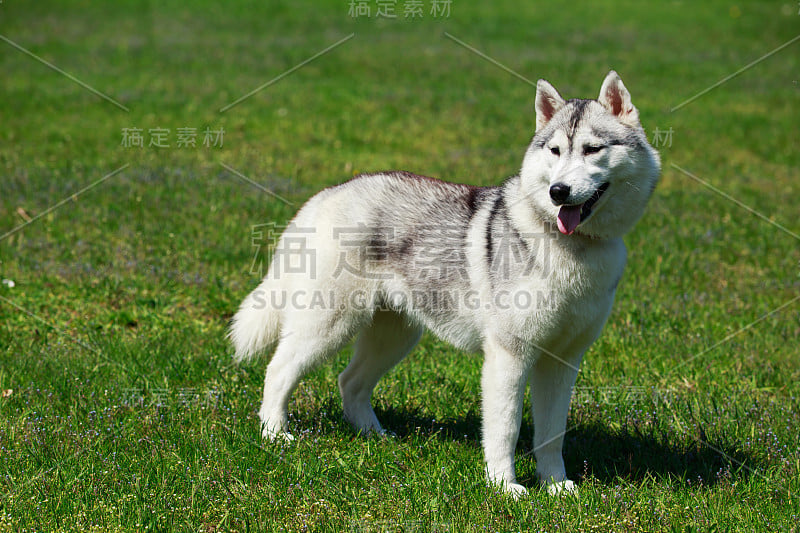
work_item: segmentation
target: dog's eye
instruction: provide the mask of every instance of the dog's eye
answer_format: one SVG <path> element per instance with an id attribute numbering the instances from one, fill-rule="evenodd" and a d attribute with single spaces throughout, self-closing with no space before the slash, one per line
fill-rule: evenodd
<path id="1" fill-rule="evenodd" d="M 557 156 L 561 155 L 560 154 L 560 149 L 556 146 L 550 148 L 551 153 Z"/>
<path id="2" fill-rule="evenodd" d="M 586 145 L 588 146 L 584 146 L 583 151 L 584 155 L 588 155 L 597 153 L 601 151 L 604 147 L 605 146 L 599 145 L 601 146 Z"/>

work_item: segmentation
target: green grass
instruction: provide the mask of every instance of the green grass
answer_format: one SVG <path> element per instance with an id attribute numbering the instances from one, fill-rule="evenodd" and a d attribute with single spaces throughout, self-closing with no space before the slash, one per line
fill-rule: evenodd
<path id="1" fill-rule="evenodd" d="M 14 280 L 15 288 L 0 285 L 0 391 L 14 390 L 0 401 L 0 531 L 113 530 L 462 531 L 757 531 L 797 530 L 800 460 L 800 302 L 790 303 L 800 288 L 800 254 L 796 238 L 674 168 L 681 167 L 795 234 L 800 232 L 797 215 L 798 46 L 795 42 L 674 113 L 671 108 L 798 35 L 800 16 L 794 3 L 578 3 L 452 2 L 450 17 L 420 20 L 349 18 L 347 2 L 138 3 L 4 2 L 0 5 L 0 34 L 130 108 L 128 113 L 1 41 L 0 235 L 67 199 L 65 204 L 0 240 L 0 278 Z M 395 439 L 361 438 L 343 422 L 335 378 L 347 363 L 347 351 L 303 381 L 290 405 L 297 441 L 290 445 L 261 442 L 257 418 L 265 362 L 234 367 L 224 336 L 228 319 L 258 278 L 250 273 L 252 225 L 284 222 L 315 192 L 361 171 L 397 168 L 487 186 L 515 173 L 533 129 L 533 88 L 455 43 L 445 31 L 531 80 L 546 77 L 567 97 L 593 97 L 610 67 L 622 74 L 648 131 L 673 129 L 672 146 L 661 146 L 663 178 L 644 219 L 628 237 L 629 263 L 610 322 L 583 362 L 565 444 L 567 471 L 580 485 L 580 499 L 552 499 L 535 489 L 527 500 L 511 501 L 483 485 L 480 440 L 479 356 L 461 353 L 428 335 L 405 363 L 385 377 L 375 394 L 376 411 Z M 122 128 L 170 128 L 170 148 L 122 148 Z M 183 127 L 225 129 L 223 147 L 176 147 L 176 130 Z M 353 32 L 355 37 L 222 114 L 218 110 Z M 524 483 L 534 487 L 530 415 L 525 412 L 517 469 Z M 295 204 L 290 207 L 225 170 L 224 163 Z M 72 195 L 124 165 L 125 169 L 77 196 Z"/>

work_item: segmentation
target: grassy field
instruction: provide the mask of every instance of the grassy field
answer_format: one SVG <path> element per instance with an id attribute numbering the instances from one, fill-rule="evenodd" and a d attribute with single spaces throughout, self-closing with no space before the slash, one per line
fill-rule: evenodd
<path id="1" fill-rule="evenodd" d="M 348 1 L 242 2 L 70 2 L 0 3 L 0 279 L 0 531 L 777 531 L 798 530 L 800 459 L 800 225 L 798 221 L 800 41 L 800 17 L 796 2 L 574 2 L 570 4 L 452 1 L 447 14 L 431 15 L 435 1 L 423 0 L 423 17 L 403 17 L 408 1 L 396 3 L 397 18 L 377 17 L 378 3 L 369 1 L 370 16 L 350 16 Z M 620 72 L 662 157 L 663 176 L 645 218 L 627 238 L 629 261 L 608 326 L 583 362 L 564 443 L 568 474 L 579 483 L 579 499 L 553 499 L 535 488 L 528 499 L 511 500 L 484 486 L 480 442 L 480 355 L 462 353 L 428 335 L 410 357 L 381 381 L 374 399 L 379 417 L 395 438 L 361 438 L 343 420 L 335 378 L 347 363 L 349 349 L 302 382 L 291 403 L 294 444 L 261 442 L 257 416 L 265 363 L 233 366 L 224 332 L 234 309 L 259 278 L 252 272 L 254 225 L 283 223 L 315 192 L 364 171 L 396 168 L 485 186 L 516 173 L 534 128 L 533 87 L 523 79 L 547 78 L 567 97 L 594 97 L 610 67 Z M 518 474 L 534 488 L 531 419 L 526 409 L 518 453 Z M 518 74 L 514 75 L 462 45 L 459 40 Z M 138 128 L 144 147 L 125 146 Z"/>

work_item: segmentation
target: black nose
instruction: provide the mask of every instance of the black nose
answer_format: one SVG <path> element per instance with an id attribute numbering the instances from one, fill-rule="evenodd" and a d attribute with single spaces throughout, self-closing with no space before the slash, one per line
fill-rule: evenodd
<path id="1" fill-rule="evenodd" d="M 571 190 L 569 185 L 562 183 L 557 183 L 550 186 L 549 193 L 552 200 L 556 205 L 560 205 L 564 204 L 570 195 Z"/>

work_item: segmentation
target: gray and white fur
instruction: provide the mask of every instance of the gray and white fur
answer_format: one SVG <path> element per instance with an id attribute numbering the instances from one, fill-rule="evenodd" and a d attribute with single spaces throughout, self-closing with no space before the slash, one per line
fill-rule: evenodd
<path id="1" fill-rule="evenodd" d="M 353 358 L 338 378 L 345 417 L 361 432 L 383 432 L 369 401 L 377 381 L 411 351 L 425 328 L 463 350 L 483 352 L 482 389 L 483 441 L 488 481 L 517 496 L 527 492 L 516 480 L 514 456 L 521 422 L 524 390 L 530 382 L 537 478 L 553 494 L 575 490 L 564 469 L 562 446 L 571 394 L 583 353 L 597 339 L 607 319 L 627 257 L 622 237 L 641 217 L 661 171 L 657 152 L 649 145 L 628 91 L 614 71 L 606 76 L 597 100 L 564 100 L 548 81 L 539 80 L 536 93 L 536 132 L 523 158 L 521 172 L 495 187 L 473 187 L 400 172 L 363 175 L 316 194 L 300 210 L 277 244 L 276 250 L 295 250 L 298 237 L 312 268 L 294 268 L 285 253 L 276 252 L 262 284 L 247 296 L 233 319 L 230 335 L 238 362 L 274 348 L 266 373 L 260 416 L 264 438 L 289 438 L 287 405 L 291 394 L 305 373 L 334 354 L 357 334 Z"/>

